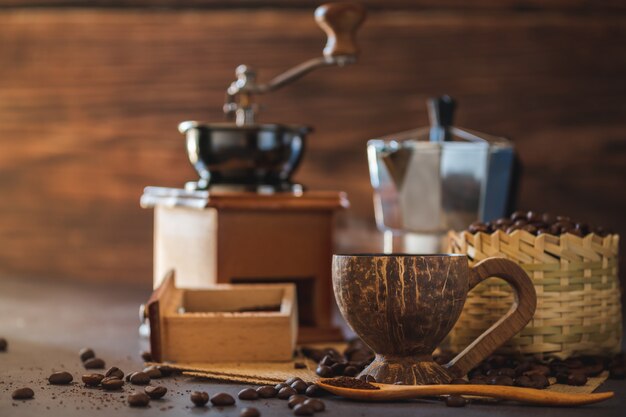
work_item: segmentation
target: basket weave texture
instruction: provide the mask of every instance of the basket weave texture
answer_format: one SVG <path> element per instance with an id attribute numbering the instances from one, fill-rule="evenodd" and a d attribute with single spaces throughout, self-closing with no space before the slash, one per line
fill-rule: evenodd
<path id="1" fill-rule="evenodd" d="M 621 344 L 622 324 L 619 278 L 617 272 L 619 235 L 609 235 L 603 238 L 592 233 L 583 238 L 569 234 L 558 236 L 547 234 L 535 236 L 521 229 L 508 234 L 501 231 L 490 233 L 449 232 L 450 253 L 467 254 L 471 265 L 489 257 L 505 257 L 518 263 L 528 274 L 534 283 L 537 295 L 537 309 L 533 320 L 516 336 L 497 351 L 507 354 L 517 353 L 564 358 L 579 355 L 607 355 L 619 352 Z M 504 281 L 496 278 L 489 278 L 470 291 L 462 315 L 444 343 L 445 347 L 456 352 L 460 352 L 507 312 L 511 307 L 513 300 L 512 291 Z"/>

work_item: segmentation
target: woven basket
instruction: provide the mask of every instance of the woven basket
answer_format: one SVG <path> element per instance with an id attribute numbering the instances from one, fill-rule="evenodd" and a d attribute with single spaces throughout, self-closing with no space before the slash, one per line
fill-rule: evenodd
<path id="1" fill-rule="evenodd" d="M 537 309 L 533 319 L 523 331 L 498 350 L 501 354 L 519 353 L 564 358 L 579 355 L 606 355 L 619 352 L 621 344 L 622 324 L 619 281 L 617 273 L 619 235 L 602 236 L 591 234 L 583 238 L 569 234 L 558 236 L 546 234 L 535 236 L 522 229 L 509 234 L 497 230 L 493 234 L 461 232 L 449 232 L 450 252 L 468 255 L 471 265 L 488 257 L 505 257 L 518 263 L 532 279 L 537 293 Z M 459 353 L 510 309 L 513 299 L 511 289 L 502 279 L 490 278 L 479 285 L 469 293 L 463 313 L 444 344 L 446 348 Z"/>

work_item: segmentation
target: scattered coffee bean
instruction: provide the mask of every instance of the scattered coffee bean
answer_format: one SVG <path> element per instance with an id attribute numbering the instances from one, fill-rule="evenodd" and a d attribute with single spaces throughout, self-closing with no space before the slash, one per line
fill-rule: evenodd
<path id="1" fill-rule="evenodd" d="M 344 362 L 339 362 L 341 363 L 336 363 L 334 364 L 330 367 L 332 372 L 334 376 L 342 376 L 347 366 L 348 365 Z"/>
<path id="2" fill-rule="evenodd" d="M 83 383 L 87 386 L 92 386 L 90 387 L 98 386 L 104 378 L 105 376 L 101 374 L 93 373 L 92 374 L 88 374 L 82 375 L 82 379 Z"/>
<path id="3" fill-rule="evenodd" d="M 567 380 L 567 384 L 569 385 L 576 386 L 583 386 L 586 384 L 588 380 L 587 376 L 582 373 L 575 372 L 571 374 L 570 374 Z"/>
<path id="4" fill-rule="evenodd" d="M 144 388 L 144 392 L 152 399 L 159 399 L 163 397 L 167 392 L 168 391 L 166 387 L 162 386 L 147 386 Z"/>
<path id="5" fill-rule="evenodd" d="M 323 395 L 324 391 L 318 385 L 314 384 L 309 386 L 308 386 L 306 391 L 305 394 L 310 397 L 318 397 Z"/>
<path id="6" fill-rule="evenodd" d="M 241 400 L 248 400 L 246 401 L 256 400 L 260 397 L 258 393 L 255 389 L 251 388 L 245 388 L 238 393 L 238 398 Z"/>
<path id="7" fill-rule="evenodd" d="M 297 390 L 291 387 L 284 387 L 279 390 L 277 396 L 279 399 L 286 400 L 293 395 L 295 395 L 299 392 Z"/>
<path id="8" fill-rule="evenodd" d="M 300 380 L 301 381 L 296 381 L 291 384 L 291 388 L 292 388 L 298 392 L 296 393 L 303 394 L 304 394 L 308 386 L 304 381 Z"/>
<path id="9" fill-rule="evenodd" d="M 114 366 L 106 370 L 105 377 L 115 377 L 121 379 L 125 378 L 124 377 L 124 372 L 122 371 L 118 368 Z"/>
<path id="10" fill-rule="evenodd" d="M 148 405 L 150 401 L 150 398 L 146 393 L 142 392 L 132 392 L 127 398 L 128 404 L 132 407 L 144 407 Z"/>
<path id="11" fill-rule="evenodd" d="M 181 372 L 171 366 L 165 365 L 158 365 L 157 368 L 161 373 L 162 377 L 168 377 L 172 375 L 173 374 Z"/>
<path id="12" fill-rule="evenodd" d="M 71 383 L 73 379 L 73 377 L 69 372 L 63 371 L 58 371 L 60 372 L 55 372 L 49 376 L 48 380 L 50 384 L 57 385 L 63 385 Z"/>
<path id="13" fill-rule="evenodd" d="M 325 355 L 319 363 L 319 365 L 322 365 L 330 367 L 331 366 L 335 364 L 335 361 L 332 359 L 330 355 Z"/>
<path id="14" fill-rule="evenodd" d="M 137 372 L 131 372 L 127 374 L 126 373 L 125 380 L 126 382 L 130 382 L 130 378 Z"/>
<path id="15" fill-rule="evenodd" d="M 7 350 L 8 344 L 7 340 L 4 338 L 0 338 L 0 352 L 4 352 Z"/>
<path id="16" fill-rule="evenodd" d="M 322 401 L 318 399 L 306 399 L 303 404 L 305 405 L 309 405 L 313 408 L 314 412 L 320 412 L 325 410 L 325 403 Z"/>
<path id="17" fill-rule="evenodd" d="M 144 362 L 152 362 L 153 359 L 152 358 L 151 352 L 147 351 L 142 351 L 141 353 L 140 351 L 141 358 L 142 358 Z"/>
<path id="18" fill-rule="evenodd" d="M 294 415 L 301 416 L 311 416 L 314 414 L 314 410 L 312 406 L 310 405 L 306 405 L 303 403 L 296 405 L 293 410 L 294 411 Z"/>
<path id="19" fill-rule="evenodd" d="M 235 404 L 235 400 L 231 395 L 222 392 L 215 395 L 210 400 L 213 405 L 218 406 L 230 406 Z"/>
<path id="20" fill-rule="evenodd" d="M 330 366 L 324 365 L 319 365 L 316 370 L 316 374 L 321 377 L 324 378 L 328 378 L 333 376 L 333 372 Z"/>
<path id="21" fill-rule="evenodd" d="M 12 399 L 20 399 L 24 400 L 26 399 L 30 399 L 34 397 L 34 392 L 31 388 L 25 387 L 24 388 L 20 388 L 13 391 L 12 395 Z"/>
<path id="22" fill-rule="evenodd" d="M 158 379 L 162 377 L 162 374 L 160 370 L 155 366 L 149 366 L 142 371 L 146 374 L 147 374 L 150 379 Z"/>
<path id="23" fill-rule="evenodd" d="M 240 413 L 240 417 L 260 417 L 261 414 L 258 409 L 251 407 L 247 407 L 242 409 Z"/>
<path id="24" fill-rule="evenodd" d="M 283 388 L 285 387 L 289 387 L 290 385 L 284 382 L 283 382 L 275 385 L 275 389 L 278 391 Z"/>
<path id="25" fill-rule="evenodd" d="M 90 348 L 82 348 L 79 352 L 79 356 L 82 362 L 84 362 L 90 359 L 95 358 L 95 354 L 93 350 Z"/>
<path id="26" fill-rule="evenodd" d="M 264 398 L 272 398 L 276 396 L 278 392 L 273 386 L 265 385 L 267 386 L 262 386 L 257 388 L 256 390 L 259 395 L 259 397 Z"/>
<path id="27" fill-rule="evenodd" d="M 303 362 L 295 362 L 294 365 L 294 369 L 306 369 L 307 367 L 305 363 Z"/>
<path id="28" fill-rule="evenodd" d="M 355 377 L 359 372 L 358 368 L 354 366 L 348 366 L 344 368 L 343 374 L 344 376 Z"/>
<path id="29" fill-rule="evenodd" d="M 296 394 L 289 397 L 288 403 L 288 407 L 292 409 L 297 405 L 302 403 L 308 399 L 305 395 Z"/>
<path id="30" fill-rule="evenodd" d="M 116 390 L 120 389 L 124 385 L 124 381 L 118 378 L 114 377 L 104 377 L 106 378 L 102 379 L 101 384 L 102 388 L 106 390 Z"/>
<path id="31" fill-rule="evenodd" d="M 87 359 L 87 360 L 83 362 L 83 365 L 85 369 L 104 369 L 105 367 L 105 363 L 102 359 L 94 357 L 94 358 Z"/>
<path id="32" fill-rule="evenodd" d="M 290 378 L 283 382 L 287 385 L 290 386 L 294 383 L 298 381 L 302 381 L 303 380 L 299 377 L 294 377 Z"/>
<path id="33" fill-rule="evenodd" d="M 465 407 L 467 403 L 467 400 L 463 397 L 459 395 L 450 395 L 445 399 L 446 406 L 451 407 Z"/>
<path id="34" fill-rule="evenodd" d="M 209 400 L 209 396 L 207 392 L 206 392 L 195 391 L 191 393 L 190 398 L 193 403 L 194 404 L 199 407 L 203 406 L 207 404 Z"/>
<path id="35" fill-rule="evenodd" d="M 146 373 L 142 372 L 135 372 L 130 376 L 129 380 L 131 384 L 138 385 L 146 385 L 150 383 L 150 378 Z"/>

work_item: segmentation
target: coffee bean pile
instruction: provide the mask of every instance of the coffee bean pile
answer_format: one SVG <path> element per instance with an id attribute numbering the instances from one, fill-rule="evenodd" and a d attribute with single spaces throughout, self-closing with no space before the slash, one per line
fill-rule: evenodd
<path id="1" fill-rule="evenodd" d="M 605 370 L 609 370 L 609 377 L 613 379 L 624 379 L 626 375 L 624 363 L 624 354 L 610 358 L 595 356 L 584 356 L 562 360 L 555 359 L 541 360 L 532 357 L 492 355 L 467 374 L 466 378 L 457 378 L 451 381 L 452 384 L 486 384 L 541 389 L 547 388 L 550 384 L 550 377 L 557 383 L 575 386 L 585 385 L 589 377 L 597 376 Z M 358 388 L 361 383 L 378 382 L 370 375 L 362 375 L 357 379 L 353 378 L 372 362 L 375 355 L 360 339 L 351 340 L 342 354 L 333 348 L 317 349 L 302 347 L 302 354 L 318 362 L 316 372 L 320 377 L 333 378 L 330 382 L 350 388 Z M 433 357 L 434 361 L 441 365 L 448 363 L 455 356 L 449 352 L 443 352 Z M 447 398 L 446 404 L 452 407 L 464 406 L 467 400 L 462 397 L 458 398 Z"/>
<path id="2" fill-rule="evenodd" d="M 524 230 L 534 235 L 549 234 L 557 236 L 568 233 L 581 237 L 583 237 L 591 233 L 604 237 L 612 233 L 611 231 L 602 227 L 593 227 L 583 222 L 573 220 L 569 217 L 563 216 L 554 216 L 548 213 L 540 213 L 532 211 L 516 211 L 509 217 L 502 218 L 488 222 L 475 222 L 470 225 L 468 229 L 469 233 L 491 233 L 500 230 L 509 234 L 517 230 Z"/>
<path id="3" fill-rule="evenodd" d="M 609 377 L 616 379 L 624 378 L 624 358 L 623 354 L 610 358 L 598 356 L 583 356 L 569 358 L 565 360 L 555 359 L 540 360 L 532 357 L 495 355 L 488 358 L 467 374 L 468 380 L 462 379 L 456 379 L 451 383 L 460 383 L 483 384 L 513 386 L 541 389 L 548 387 L 550 383 L 549 378 L 554 378 L 555 383 L 577 386 L 585 385 L 590 377 L 594 377 L 609 369 Z M 453 357 L 451 353 L 444 352 L 434 357 L 435 362 L 442 364 L 448 363 Z"/>
<path id="4" fill-rule="evenodd" d="M 302 347 L 302 354 L 318 362 L 318 366 L 316 370 L 317 375 L 324 378 L 329 378 L 339 376 L 344 376 L 353 377 L 357 375 L 368 365 L 373 361 L 375 355 L 364 342 L 359 339 L 353 339 L 348 344 L 345 350 L 341 353 L 332 348 L 320 349 L 316 349 L 308 347 Z"/>
<path id="5" fill-rule="evenodd" d="M 254 401 L 260 399 L 278 398 L 287 402 L 287 406 L 293 410 L 294 415 L 299 416 L 312 416 L 314 413 L 326 410 L 325 402 L 315 398 L 324 395 L 325 391 L 314 383 L 306 382 L 298 377 L 294 377 L 273 386 L 269 385 L 261 386 L 256 388 L 245 388 L 240 391 L 237 396 L 241 401 Z M 254 408 L 247 407 L 241 410 L 240 417 L 256 417 L 260 416 L 260 412 Z M 228 394 L 218 394 L 210 400 L 213 402 L 217 396 L 225 396 Z M 230 405 L 235 403 L 231 396 L 232 404 L 219 404 L 222 405 Z"/>

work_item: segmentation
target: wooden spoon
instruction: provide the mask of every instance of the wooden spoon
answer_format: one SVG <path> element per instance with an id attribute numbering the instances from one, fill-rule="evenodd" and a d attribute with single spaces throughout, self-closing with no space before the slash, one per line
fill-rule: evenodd
<path id="1" fill-rule="evenodd" d="M 355 389 L 334 386 L 326 383 L 323 379 L 316 383 L 327 391 L 346 398 L 364 401 L 386 401 L 410 399 L 421 397 L 447 395 L 474 395 L 506 400 L 510 400 L 539 405 L 556 406 L 575 406 L 595 403 L 609 399 L 615 396 L 613 392 L 582 394 L 562 393 L 535 389 L 504 386 L 463 384 L 453 385 L 417 385 L 411 386 L 407 385 L 371 384 L 381 388 L 377 390 Z"/>

